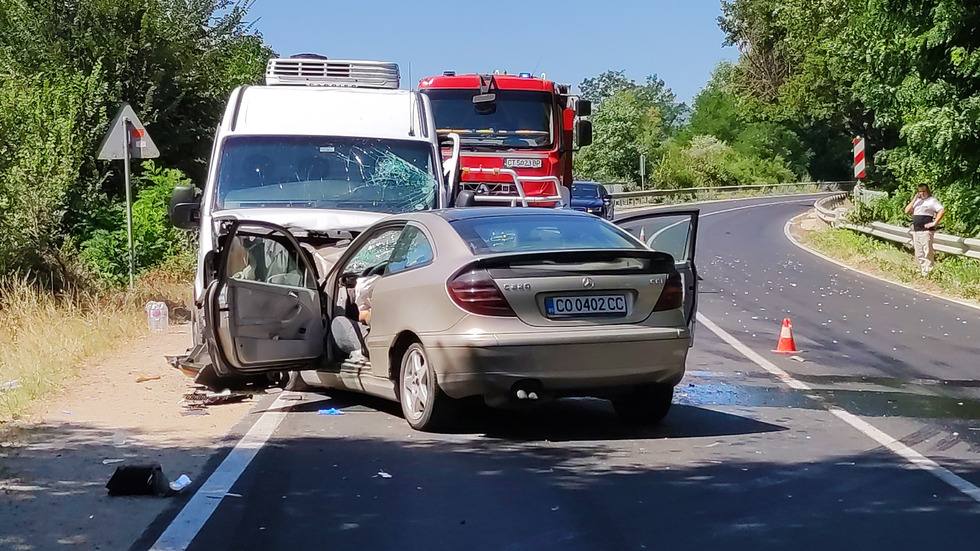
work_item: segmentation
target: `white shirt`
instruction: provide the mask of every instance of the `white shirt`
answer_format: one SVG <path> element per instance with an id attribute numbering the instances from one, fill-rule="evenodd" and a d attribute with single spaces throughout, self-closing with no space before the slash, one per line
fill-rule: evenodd
<path id="1" fill-rule="evenodd" d="M 940 201 L 934 197 L 931 196 L 924 199 L 917 199 L 913 206 L 913 216 L 933 216 L 944 208 Z"/>

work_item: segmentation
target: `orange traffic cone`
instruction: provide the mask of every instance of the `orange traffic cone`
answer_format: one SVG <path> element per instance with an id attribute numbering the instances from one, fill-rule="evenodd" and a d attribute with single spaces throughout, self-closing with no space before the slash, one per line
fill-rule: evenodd
<path id="1" fill-rule="evenodd" d="M 646 227 L 641 226 L 640 232 L 639 234 L 639 238 L 642 242 L 646 243 L 645 228 Z"/>
<path id="2" fill-rule="evenodd" d="M 778 342 L 777 348 L 772 352 L 786 354 L 795 353 L 799 352 L 796 348 L 795 342 L 792 333 L 792 325 L 789 318 L 785 318 L 782 325 Z"/>

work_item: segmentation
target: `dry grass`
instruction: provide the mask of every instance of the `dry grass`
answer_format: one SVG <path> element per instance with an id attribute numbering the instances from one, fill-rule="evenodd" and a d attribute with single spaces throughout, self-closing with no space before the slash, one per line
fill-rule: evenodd
<path id="1" fill-rule="evenodd" d="M 185 274 L 178 275 L 162 270 L 142 276 L 135 291 L 69 292 L 56 296 L 24 279 L 9 279 L 0 281 L 0 425 L 28 413 L 33 402 L 53 390 L 63 387 L 75 377 L 84 374 L 84 367 L 88 361 L 109 354 L 127 342 L 144 335 L 147 330 L 144 306 L 148 300 L 165 300 L 169 305 L 172 322 L 186 316 L 190 285 Z"/>

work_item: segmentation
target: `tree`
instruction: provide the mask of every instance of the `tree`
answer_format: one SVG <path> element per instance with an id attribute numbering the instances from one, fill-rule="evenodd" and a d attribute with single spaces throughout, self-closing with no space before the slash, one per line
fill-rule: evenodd
<path id="1" fill-rule="evenodd" d="M 0 244 L 0 258 L 16 259 L 0 266 L 0 271 L 39 268 L 37 257 L 51 257 L 66 243 L 84 242 L 100 229 L 115 230 L 107 226 L 124 195 L 120 171 L 108 163 L 95 160 L 96 148 L 120 102 L 130 102 L 161 149 L 160 165 L 179 169 L 201 183 L 215 130 L 229 91 L 235 86 L 259 80 L 271 52 L 244 20 L 253 0 L 88 0 L 84 2 L 57 0 L 0 0 L 0 97 L 0 136 L 18 136 L 20 141 L 46 148 L 44 154 L 65 160 L 56 178 L 34 176 L 39 169 L 30 169 L 31 159 L 17 157 L 0 160 L 0 200 L 18 210 L 26 207 L 10 202 L 19 189 L 30 188 L 48 198 L 46 222 L 36 231 L 47 239 L 34 243 L 41 248 L 32 256 L 13 251 L 11 243 Z M 54 94 L 57 105 L 71 106 L 56 111 L 41 104 L 44 94 Z M 52 127 L 72 129 L 52 136 Z"/>

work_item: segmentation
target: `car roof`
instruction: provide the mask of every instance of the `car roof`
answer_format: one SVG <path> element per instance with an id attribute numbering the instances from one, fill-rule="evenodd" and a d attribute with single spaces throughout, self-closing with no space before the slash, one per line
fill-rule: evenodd
<path id="1" fill-rule="evenodd" d="M 561 209 L 530 207 L 464 207 L 429 211 L 428 214 L 437 216 L 449 222 L 479 218 L 494 217 L 538 215 L 549 216 L 561 216 L 595 218 L 590 215 L 568 209 Z"/>

